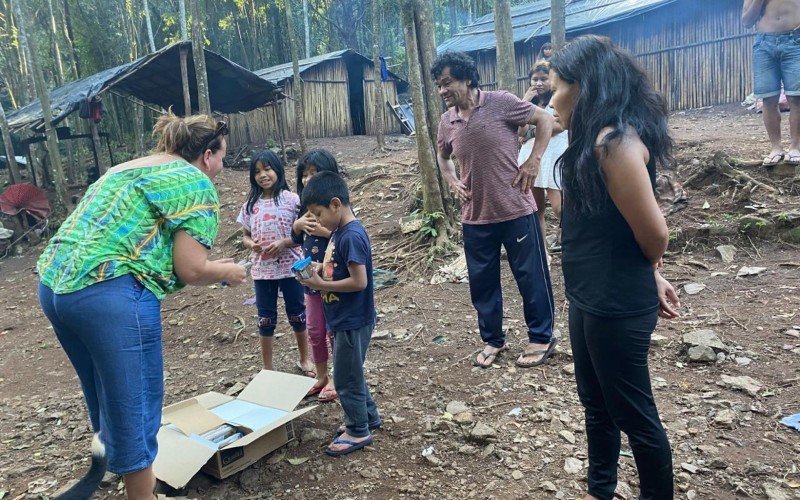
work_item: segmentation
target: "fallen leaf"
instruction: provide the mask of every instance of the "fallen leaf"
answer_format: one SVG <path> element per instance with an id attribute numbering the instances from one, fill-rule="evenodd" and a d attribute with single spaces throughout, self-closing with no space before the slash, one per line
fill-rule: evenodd
<path id="1" fill-rule="evenodd" d="M 311 458 L 309 457 L 300 457 L 296 458 L 288 458 L 287 461 L 292 465 L 300 465 L 306 462 Z"/>

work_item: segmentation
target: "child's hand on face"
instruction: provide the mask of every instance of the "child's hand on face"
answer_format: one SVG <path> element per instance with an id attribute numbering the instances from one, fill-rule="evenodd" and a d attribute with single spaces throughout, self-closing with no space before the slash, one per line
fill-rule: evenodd
<path id="1" fill-rule="evenodd" d="M 306 212 L 298 221 L 298 226 L 302 232 L 304 232 L 307 234 L 313 234 L 314 230 L 318 225 L 315 217 L 310 212 Z"/>

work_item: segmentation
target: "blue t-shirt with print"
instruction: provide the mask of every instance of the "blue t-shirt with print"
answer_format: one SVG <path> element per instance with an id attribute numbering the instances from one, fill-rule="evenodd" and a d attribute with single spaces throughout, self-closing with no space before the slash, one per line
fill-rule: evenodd
<path id="1" fill-rule="evenodd" d="M 361 222 L 356 219 L 335 231 L 332 235 L 327 248 L 323 262 L 322 278 L 328 281 L 339 281 L 349 277 L 348 264 L 352 263 L 365 266 L 368 280 L 367 288 L 357 292 L 335 292 L 323 291 L 322 295 L 326 320 L 332 331 L 351 330 L 374 325 L 376 317 L 374 302 L 374 294 L 371 245 L 367 234 Z"/>

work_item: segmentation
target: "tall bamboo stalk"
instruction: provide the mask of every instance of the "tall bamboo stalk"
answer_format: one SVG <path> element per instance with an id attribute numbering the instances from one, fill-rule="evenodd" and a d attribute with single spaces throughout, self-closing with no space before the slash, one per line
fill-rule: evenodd
<path id="1" fill-rule="evenodd" d="M 304 108 L 303 83 L 301 79 L 299 68 L 299 58 L 296 33 L 295 34 L 291 0 L 285 0 L 286 15 L 293 67 L 293 92 L 295 100 L 294 106 L 295 110 L 296 136 L 304 154 L 308 149 L 306 139 L 306 127 L 304 113 Z"/>
<path id="2" fill-rule="evenodd" d="M 208 80 L 206 68 L 204 49 L 204 37 L 200 20 L 201 18 L 199 6 L 199 0 L 190 0 L 192 11 L 192 41 L 193 57 L 197 82 L 198 104 L 198 109 L 201 114 L 211 114 L 211 106 L 210 102 Z"/>

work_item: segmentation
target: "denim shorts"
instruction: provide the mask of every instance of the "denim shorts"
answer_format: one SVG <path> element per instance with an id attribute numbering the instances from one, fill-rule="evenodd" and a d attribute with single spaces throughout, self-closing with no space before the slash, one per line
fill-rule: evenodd
<path id="1" fill-rule="evenodd" d="M 786 96 L 800 96 L 800 29 L 791 32 L 774 34 L 770 33 L 757 33 L 753 47 L 754 53 L 753 67 L 754 71 L 754 94 L 759 98 L 773 97 L 780 95 L 782 82 Z"/>
<path id="2" fill-rule="evenodd" d="M 54 329 L 60 343 L 78 375 L 94 432 L 99 432 L 106 449 L 109 471 L 122 475 L 141 470 L 153 464 L 157 451 L 157 435 L 160 425 L 164 391 L 163 380 L 162 337 L 160 300 L 129 274 L 97 283 L 76 292 L 57 295 L 45 285 L 39 284 L 39 296 L 41 307 Z"/>

